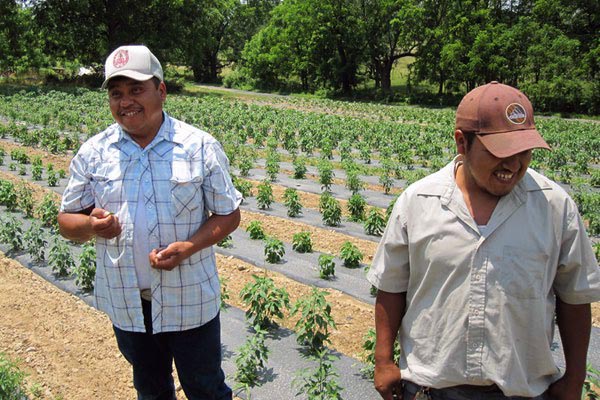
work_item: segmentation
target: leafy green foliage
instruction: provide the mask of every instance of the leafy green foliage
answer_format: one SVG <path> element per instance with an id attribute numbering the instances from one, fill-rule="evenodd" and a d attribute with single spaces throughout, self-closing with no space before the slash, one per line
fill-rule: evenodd
<path id="1" fill-rule="evenodd" d="M 329 353 L 327 349 L 323 348 L 316 352 L 316 359 L 318 363 L 316 369 L 312 371 L 307 368 L 299 370 L 297 375 L 293 381 L 293 386 L 297 387 L 298 391 L 296 396 L 302 395 L 306 395 L 308 400 L 342 400 L 340 392 L 344 389 L 338 383 L 336 379 L 340 376 L 335 370 L 332 362 L 338 358 Z"/>
<path id="2" fill-rule="evenodd" d="M 291 317 L 299 314 L 299 318 L 295 325 L 294 330 L 296 332 L 298 344 L 306 346 L 312 353 L 321 350 L 325 344 L 330 342 L 330 329 L 335 329 L 336 325 L 331 315 L 331 304 L 327 302 L 325 296 L 328 292 L 313 287 L 310 294 L 302 297 L 297 300 L 290 311 Z"/>
<path id="3" fill-rule="evenodd" d="M 293 177 L 295 179 L 302 179 L 306 178 L 307 169 L 306 164 L 306 157 L 300 156 L 298 156 L 293 159 L 293 166 L 294 170 Z"/>
<path id="4" fill-rule="evenodd" d="M 365 335 L 363 339 L 362 350 L 363 348 L 362 359 L 365 365 L 360 371 L 363 376 L 368 379 L 373 379 L 374 375 L 375 365 L 375 357 L 376 335 L 376 331 L 372 327 Z M 401 351 L 400 345 L 398 341 L 395 341 L 394 344 L 393 355 L 394 353 L 394 361 L 396 364 L 399 362 Z"/>
<path id="5" fill-rule="evenodd" d="M 22 400 L 26 398 L 23 388 L 25 384 L 25 373 L 18 368 L 17 364 L 8 359 L 6 355 L 0 352 L 0 398 L 4 400 Z"/>
<path id="6" fill-rule="evenodd" d="M 17 189 L 17 198 L 18 208 L 24 213 L 27 218 L 32 218 L 34 214 L 34 206 L 33 193 L 30 187 L 24 184 L 20 184 Z"/>
<path id="7" fill-rule="evenodd" d="M 382 159 L 382 165 L 381 174 L 379 178 L 379 182 L 382 186 L 385 194 L 389 194 L 394 183 L 393 177 L 394 171 L 394 166 L 392 162 L 388 158 Z"/>
<path id="8" fill-rule="evenodd" d="M 41 165 L 35 164 L 31 167 L 32 180 L 36 181 L 40 181 L 42 180 L 42 176 L 43 168 Z"/>
<path id="9" fill-rule="evenodd" d="M 289 296 L 285 288 L 277 288 L 271 277 L 252 275 L 254 280 L 243 287 L 240 293 L 240 297 L 242 301 L 248 308 L 246 311 L 246 318 L 250 321 L 253 326 L 258 326 L 264 330 L 274 323 L 275 318 L 284 319 L 284 310 L 289 309 Z"/>
<path id="10" fill-rule="evenodd" d="M 335 273 L 335 265 L 334 256 L 327 254 L 321 254 L 318 259 L 318 263 L 319 275 L 321 279 L 328 279 L 332 277 Z"/>
<path id="11" fill-rule="evenodd" d="M 363 255 L 358 248 L 358 247 L 349 241 L 345 241 L 340 250 L 340 257 L 343 261 L 343 265 L 348 268 L 356 268 L 360 266 L 360 262 L 362 261 Z"/>
<path id="12" fill-rule="evenodd" d="M 366 234 L 376 236 L 381 236 L 385 228 L 386 223 L 383 217 L 380 212 L 376 208 L 372 208 L 369 212 L 364 222 L 364 230 Z"/>
<path id="13" fill-rule="evenodd" d="M 9 247 L 9 252 L 16 252 L 20 251 L 24 249 L 23 240 L 23 233 L 19 222 L 12 216 L 8 218 L 4 219 L 5 218 L 0 219 L 0 242 L 7 244 Z"/>
<path id="14" fill-rule="evenodd" d="M 14 184 L 12 182 L 4 180 L 0 180 L 0 204 L 6 207 L 8 211 L 15 211 L 17 206 L 17 195 Z"/>
<path id="15" fill-rule="evenodd" d="M 42 201 L 36 209 L 36 213 L 38 217 L 42 222 L 44 226 L 53 228 L 56 231 L 58 231 L 58 224 L 57 220 L 58 214 L 58 206 L 53 196 L 49 193 L 44 196 Z"/>
<path id="16" fill-rule="evenodd" d="M 228 279 L 223 277 L 219 276 L 219 281 L 221 290 L 220 293 L 220 309 L 224 311 L 227 307 L 227 301 L 230 300 L 230 296 L 228 286 Z"/>
<path id="17" fill-rule="evenodd" d="M 232 182 L 237 190 L 241 193 L 244 198 L 252 197 L 252 190 L 253 186 L 252 182 L 242 179 L 239 178 L 235 176 L 232 176 Z"/>
<path id="18" fill-rule="evenodd" d="M 276 263 L 280 262 L 285 254 L 285 248 L 283 243 L 281 240 L 271 237 L 267 237 L 265 242 L 264 253 L 267 262 L 272 263 Z"/>
<path id="19" fill-rule="evenodd" d="M 27 251 L 31 256 L 34 261 L 40 263 L 45 261 L 45 254 L 47 243 L 44 232 L 41 225 L 41 222 L 35 221 L 30 227 L 23 235 L 24 246 Z"/>
<path id="20" fill-rule="evenodd" d="M 262 223 L 259 221 L 255 220 L 250 222 L 245 230 L 249 233 L 250 239 L 256 240 L 260 240 L 265 239 L 266 236 L 262 227 Z"/>
<path id="21" fill-rule="evenodd" d="M 266 331 L 261 329 L 260 326 L 254 326 L 255 332 L 252 336 L 248 337 L 245 343 L 238 349 L 238 353 L 235 358 L 234 362 L 236 366 L 236 371 L 234 375 L 234 379 L 237 383 L 235 389 L 245 388 L 248 394 L 250 388 L 258 385 L 261 371 L 265 369 L 268 358 L 269 351 L 265 343 L 265 337 Z"/>
<path id="22" fill-rule="evenodd" d="M 300 201 L 300 198 L 296 189 L 292 188 L 287 188 L 284 192 L 283 197 L 285 206 L 287 207 L 287 215 L 290 217 L 296 217 L 302 214 L 302 205 Z"/>
<path id="23" fill-rule="evenodd" d="M 325 197 L 325 201 L 321 210 L 323 223 L 328 226 L 339 226 L 341 222 L 342 216 L 342 211 L 340 203 L 334 197 L 328 196 L 330 197 Z"/>
<path id="24" fill-rule="evenodd" d="M 367 202 L 363 196 L 357 193 L 351 196 L 348 201 L 347 206 L 349 213 L 350 213 L 349 220 L 353 222 L 360 222 L 364 220 L 366 205 L 367 207 Z"/>
<path id="25" fill-rule="evenodd" d="M 265 180 L 258 185 L 258 192 L 256 198 L 258 207 L 263 210 L 270 208 L 270 205 L 273 203 L 274 199 L 272 187 L 269 181 Z"/>
<path id="26" fill-rule="evenodd" d="M 350 190 L 353 195 L 358 194 L 358 192 L 364 189 L 365 183 L 361 179 L 359 175 L 359 171 L 355 167 L 347 170 L 346 175 L 346 187 Z"/>
<path id="27" fill-rule="evenodd" d="M 58 186 L 59 179 L 58 174 L 56 171 L 48 171 L 47 174 L 47 183 L 49 187 L 54 187 Z"/>
<path id="28" fill-rule="evenodd" d="M 324 191 L 330 191 L 334 176 L 333 167 L 331 161 L 325 158 L 321 158 L 317 164 L 317 168 L 319 175 L 319 182 L 321 186 Z"/>
<path id="29" fill-rule="evenodd" d="M 292 241 L 292 249 L 300 253 L 308 253 L 312 252 L 312 244 L 311 233 L 307 231 L 302 231 L 294 234 Z"/>
<path id="30" fill-rule="evenodd" d="M 276 181 L 280 168 L 280 157 L 277 151 L 270 151 L 267 156 L 265 167 L 269 180 L 272 182 Z"/>
<path id="31" fill-rule="evenodd" d="M 88 292 L 93 291 L 96 269 L 96 250 L 93 242 L 85 242 L 82 247 L 82 252 L 79 257 L 79 265 L 74 270 L 75 278 L 75 282 L 83 291 Z"/>
<path id="32" fill-rule="evenodd" d="M 596 369 L 589 363 L 587 366 L 587 376 L 583 386 L 582 400 L 596 400 L 600 399 L 600 394 L 596 390 L 600 388 L 600 371 Z"/>
<path id="33" fill-rule="evenodd" d="M 231 235 L 228 235 L 216 243 L 218 247 L 226 248 L 229 248 L 233 246 L 233 240 Z"/>
<path id="34" fill-rule="evenodd" d="M 75 263 L 70 249 L 66 241 L 57 236 L 55 236 L 48 255 L 48 264 L 53 272 L 58 277 L 67 277 L 75 268 Z"/>

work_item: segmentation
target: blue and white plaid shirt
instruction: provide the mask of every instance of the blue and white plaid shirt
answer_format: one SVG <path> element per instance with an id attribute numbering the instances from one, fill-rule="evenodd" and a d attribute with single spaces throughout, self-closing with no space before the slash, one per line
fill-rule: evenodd
<path id="1" fill-rule="evenodd" d="M 133 233 L 139 190 L 143 191 L 148 231 L 147 237 L 149 249 L 165 247 L 174 242 L 188 240 L 210 216 L 209 212 L 220 215 L 228 215 L 237 209 L 243 198 L 234 188 L 228 171 L 229 163 L 219 142 L 209 134 L 164 114 L 164 121 L 154 140 L 143 150 L 116 124 L 88 140 L 71 162 L 69 183 L 63 195 L 61 212 L 78 212 L 93 206 L 113 212 L 122 224 L 122 233 L 114 239 L 97 238 L 97 267 L 95 285 L 95 299 L 97 308 L 107 313 L 114 325 L 123 330 L 138 332 L 145 332 L 140 295 L 134 261 Z M 220 289 L 214 253 L 212 246 L 195 253 L 172 271 L 152 269 L 152 316 L 153 332 L 182 331 L 200 326 L 217 316 L 220 305 Z"/>

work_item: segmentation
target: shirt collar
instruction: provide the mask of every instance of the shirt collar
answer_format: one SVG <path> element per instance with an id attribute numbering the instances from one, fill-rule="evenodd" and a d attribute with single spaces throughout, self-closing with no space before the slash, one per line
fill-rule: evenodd
<path id="1" fill-rule="evenodd" d="M 161 125 L 157 134 L 153 140 L 148 146 L 153 146 L 163 140 L 170 141 L 178 144 L 182 144 L 182 142 L 178 137 L 173 127 L 173 120 L 167 113 L 163 111 L 163 122 Z M 124 131 L 120 125 L 116 124 L 116 129 L 111 132 L 107 139 L 109 144 L 115 144 L 121 141 L 133 141 L 129 135 Z"/>

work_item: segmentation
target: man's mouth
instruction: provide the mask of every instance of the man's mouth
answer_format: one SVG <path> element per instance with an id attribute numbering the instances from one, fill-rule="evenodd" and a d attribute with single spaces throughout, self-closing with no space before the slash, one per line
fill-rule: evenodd
<path id="1" fill-rule="evenodd" d="M 131 111 L 125 111 L 121 112 L 121 116 L 127 117 L 131 117 L 136 115 L 142 111 L 138 110 L 133 110 Z"/>
<path id="2" fill-rule="evenodd" d="M 510 172 L 495 172 L 494 174 L 500 181 L 509 182 L 511 181 L 515 174 Z"/>

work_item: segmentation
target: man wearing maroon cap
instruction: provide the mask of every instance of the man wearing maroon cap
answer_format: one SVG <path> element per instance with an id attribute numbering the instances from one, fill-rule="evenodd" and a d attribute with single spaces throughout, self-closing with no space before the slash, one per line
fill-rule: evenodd
<path id="1" fill-rule="evenodd" d="M 396 202 L 367 278 L 378 290 L 375 312 L 377 340 L 376 348 L 375 386 L 384 399 L 486 399 L 534 399 L 579 400 L 586 373 L 586 357 L 591 327 L 590 303 L 600 300 L 600 271 L 575 203 L 559 185 L 529 168 L 533 148 L 550 149 L 535 127 L 531 103 L 524 94 L 512 87 L 493 82 L 468 92 L 457 108 L 455 140 L 459 155 L 446 167 L 408 187 Z M 552 357 L 555 315 L 563 344 L 566 369 L 560 372 Z M 402 349 L 399 368 L 393 361 L 393 343 L 398 335 Z"/>

